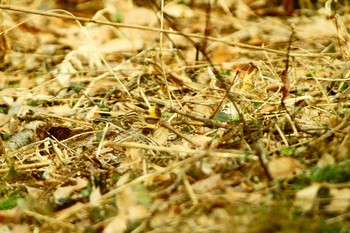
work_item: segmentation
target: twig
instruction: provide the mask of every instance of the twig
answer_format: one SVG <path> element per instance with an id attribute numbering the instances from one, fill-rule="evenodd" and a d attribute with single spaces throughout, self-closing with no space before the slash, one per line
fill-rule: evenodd
<path id="1" fill-rule="evenodd" d="M 315 142 L 319 142 L 331 136 L 337 131 L 349 124 L 350 115 L 347 115 L 338 125 L 324 134 L 318 137 L 315 141 Z"/>
<path id="2" fill-rule="evenodd" d="M 203 122 L 205 125 L 206 126 L 216 128 L 222 128 L 231 129 L 232 127 L 231 125 L 227 124 L 218 123 L 214 122 L 211 120 L 210 119 L 197 116 L 195 116 L 192 114 L 186 112 L 182 112 L 179 110 L 175 108 L 170 108 L 169 110 L 170 112 L 179 114 L 185 116 L 189 117 L 189 118 Z"/>
<path id="3" fill-rule="evenodd" d="M 195 142 L 196 141 L 194 141 L 188 136 L 179 132 L 166 121 L 164 120 L 162 120 L 158 123 L 162 126 L 169 129 L 171 131 L 176 134 L 180 137 L 186 140 L 192 144 L 196 146 L 200 146 L 200 144 Z"/>
<path id="4" fill-rule="evenodd" d="M 23 210 L 23 213 L 28 216 L 32 217 L 40 221 L 44 221 L 50 224 L 58 226 L 65 228 L 67 228 L 74 231 L 75 232 L 82 232 L 82 231 L 77 229 L 77 225 L 76 227 L 74 224 L 61 221 L 57 219 L 53 218 L 43 215 L 36 213 L 32 211 L 27 210 Z"/>
<path id="5" fill-rule="evenodd" d="M 233 78 L 231 83 L 226 87 L 225 94 L 221 99 L 220 103 L 219 103 L 214 111 L 209 118 L 212 119 L 215 117 L 215 116 L 219 111 L 221 109 L 225 99 L 229 96 L 230 92 L 231 89 L 236 80 L 240 73 L 240 71 L 238 71 Z"/>
<path id="6" fill-rule="evenodd" d="M 284 145 L 289 146 L 289 144 L 284 134 L 278 125 L 279 124 L 275 124 L 275 127 L 277 131 L 282 139 L 282 141 L 286 144 Z"/>
<path id="7" fill-rule="evenodd" d="M 51 162 L 53 161 L 47 161 L 45 162 L 37 163 L 21 165 L 15 165 L 13 169 L 16 170 L 23 170 L 39 168 L 43 167 L 48 166 L 53 163 Z M 10 168 L 6 168 L 4 169 L 0 169 L 0 173 L 5 173 L 9 172 Z"/>
<path id="8" fill-rule="evenodd" d="M 47 117 L 54 118 L 62 120 L 66 122 L 70 122 L 76 124 L 83 125 L 92 126 L 92 123 L 84 121 L 77 120 L 68 118 L 69 117 L 62 117 L 58 115 L 51 114 L 42 112 L 38 113 L 38 114 L 43 116 L 47 118 Z"/>
<path id="9" fill-rule="evenodd" d="M 271 181 L 273 180 L 268 168 L 268 160 L 266 155 L 266 151 L 263 144 L 262 140 L 258 140 L 254 146 L 254 148 L 259 159 L 259 162 L 264 171 L 265 174 L 268 180 Z"/>
<path id="10" fill-rule="evenodd" d="M 186 189 L 191 200 L 193 205 L 197 205 L 198 204 L 198 200 L 193 190 L 193 189 L 190 184 L 188 179 L 185 174 L 183 177 L 183 182 Z"/>
<path id="11" fill-rule="evenodd" d="M 103 144 L 104 146 L 119 147 L 141 148 L 142 149 L 152 150 L 166 152 L 173 154 L 176 153 L 184 153 L 190 155 L 208 155 L 216 157 L 220 157 L 241 158 L 247 158 L 255 160 L 256 156 L 252 152 L 248 152 L 240 150 L 232 150 L 234 149 L 226 150 L 198 150 L 187 149 L 168 147 L 155 146 L 149 145 L 133 142 L 124 142 L 110 141 L 106 141 Z"/>

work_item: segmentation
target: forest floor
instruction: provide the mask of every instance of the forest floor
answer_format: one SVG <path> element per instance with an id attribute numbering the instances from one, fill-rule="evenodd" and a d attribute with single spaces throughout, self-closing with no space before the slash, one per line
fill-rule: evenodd
<path id="1" fill-rule="evenodd" d="M 272 6 L 264 1 L 235 0 L 207 1 L 150 1 L 41 1 L 10 1 L 1 7 L 0 63 L 0 155 L 0 232 L 99 232 L 108 233 L 131 232 L 230 232 L 242 233 L 287 232 L 350 232 L 350 128 L 349 124 L 350 112 L 350 18 L 348 2 L 316 1 L 284 1 L 301 6 Z"/>

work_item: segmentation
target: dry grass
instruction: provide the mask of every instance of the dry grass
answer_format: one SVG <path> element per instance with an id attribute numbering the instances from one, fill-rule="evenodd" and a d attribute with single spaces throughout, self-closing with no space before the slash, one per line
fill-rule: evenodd
<path id="1" fill-rule="evenodd" d="M 60 1 L 27 3 L 12 1 L 2 8 L 1 60 L 0 93 L 1 148 L 0 225 L 3 232 L 231 232 L 282 232 L 348 232 L 349 178 L 349 67 L 348 2 L 333 4 L 330 18 L 323 2 L 297 1 L 302 9 L 290 9 L 243 1 L 220 1 L 210 6 L 204 1 L 192 1 L 181 4 L 174 1 L 161 1 L 158 15 L 154 13 L 156 4 L 126 1 L 72 1 L 64 6 Z M 286 12 L 294 15 L 286 17 Z"/>

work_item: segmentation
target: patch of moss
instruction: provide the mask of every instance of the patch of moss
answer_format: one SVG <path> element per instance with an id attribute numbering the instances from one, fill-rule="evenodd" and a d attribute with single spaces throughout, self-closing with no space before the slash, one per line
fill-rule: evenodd
<path id="1" fill-rule="evenodd" d="M 294 147 L 282 146 L 280 150 L 281 156 L 290 156 L 294 154 L 296 149 Z"/>
<path id="2" fill-rule="evenodd" d="M 6 195 L 2 198 L 0 200 L 0 210 L 4 210 L 11 209 L 17 206 L 17 200 L 24 197 L 25 195 L 25 194 L 22 189 L 18 188 L 19 189 L 11 190 L 12 191 L 6 190 L 1 190 L 0 192 L 4 194 L 6 193 Z"/>
<path id="3" fill-rule="evenodd" d="M 344 161 L 334 165 L 328 165 L 321 168 L 315 168 L 311 170 L 310 179 L 315 182 L 324 182 L 337 183 L 341 183 L 350 181 L 350 162 L 348 161 Z"/>
<path id="4" fill-rule="evenodd" d="M 277 202 L 269 206 L 247 206 L 243 208 L 235 208 L 234 212 L 235 212 L 239 209 L 239 213 L 240 217 L 232 219 L 231 225 L 228 229 L 237 229 L 239 228 L 244 229 L 244 232 L 251 233 L 290 233 L 307 232 L 322 233 L 349 232 L 349 224 L 331 224 L 319 219 L 317 216 L 306 215 L 299 211 L 299 212 L 290 205 L 284 202 Z M 250 219 L 250 221 L 245 223 L 239 219 Z M 231 213 L 231 216 L 236 215 L 236 213 Z"/>
<path id="5" fill-rule="evenodd" d="M 347 225 L 342 223 L 338 223 L 330 224 L 323 221 L 319 223 L 319 224 L 316 228 L 314 232 L 317 233 L 341 233 L 339 232 L 345 233 L 349 233 L 350 231 L 349 225 L 347 223 Z"/>

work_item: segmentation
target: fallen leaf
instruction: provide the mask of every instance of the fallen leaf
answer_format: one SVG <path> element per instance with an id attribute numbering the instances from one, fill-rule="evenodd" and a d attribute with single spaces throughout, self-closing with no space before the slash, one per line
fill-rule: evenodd
<path id="1" fill-rule="evenodd" d="M 127 219 L 125 215 L 119 214 L 117 216 L 112 218 L 111 220 L 107 225 L 103 231 L 103 233 L 124 233 L 127 228 Z"/>
<path id="2" fill-rule="evenodd" d="M 222 181 L 221 175 L 220 174 L 216 174 L 207 178 L 196 182 L 197 183 L 192 184 L 192 188 L 195 193 L 200 194 L 202 194 L 211 191 L 216 188 L 223 184 Z"/>
<path id="3" fill-rule="evenodd" d="M 185 17 L 186 18 L 192 17 L 194 16 L 193 11 L 191 8 L 183 4 L 179 4 L 174 2 L 170 2 L 172 3 L 167 4 L 164 9 L 164 12 L 171 16 L 175 18 Z"/>
<path id="4" fill-rule="evenodd" d="M 75 185 L 60 187 L 58 187 L 53 194 L 54 198 L 56 203 L 60 203 L 67 198 L 69 198 L 73 192 L 78 191 L 84 189 L 87 185 L 88 183 L 89 182 L 84 179 L 78 177 L 77 180 L 76 178 L 77 184 Z"/>
<path id="5" fill-rule="evenodd" d="M 314 184 L 310 186 L 298 191 L 295 196 L 294 205 L 300 208 L 305 212 L 311 211 L 313 208 L 315 204 L 315 202 L 317 198 L 317 194 L 321 185 L 319 184 Z"/>
<path id="6" fill-rule="evenodd" d="M 161 127 L 161 126 L 157 128 L 153 133 L 153 138 L 155 142 L 157 142 L 158 145 L 165 145 L 168 140 L 169 133 L 169 129 L 164 127 Z"/>
<path id="7" fill-rule="evenodd" d="M 218 63 L 227 62 L 231 61 L 233 57 L 233 53 L 231 52 L 230 51 L 230 46 L 223 44 L 218 44 L 213 50 L 211 55 L 212 59 L 213 62 Z"/>
<path id="8" fill-rule="evenodd" d="M 326 211 L 338 214 L 344 214 L 347 210 L 349 208 L 350 200 L 350 189 L 348 188 L 341 189 L 331 188 L 330 193 L 330 194 L 332 198 L 329 204 L 325 206 L 325 209 Z"/>
<path id="9" fill-rule="evenodd" d="M 274 159 L 268 162 L 268 169 L 271 176 L 275 179 L 279 179 L 288 177 L 301 173 L 304 169 L 305 171 L 305 166 L 295 159 L 290 157 L 279 157 L 281 158 Z"/>

